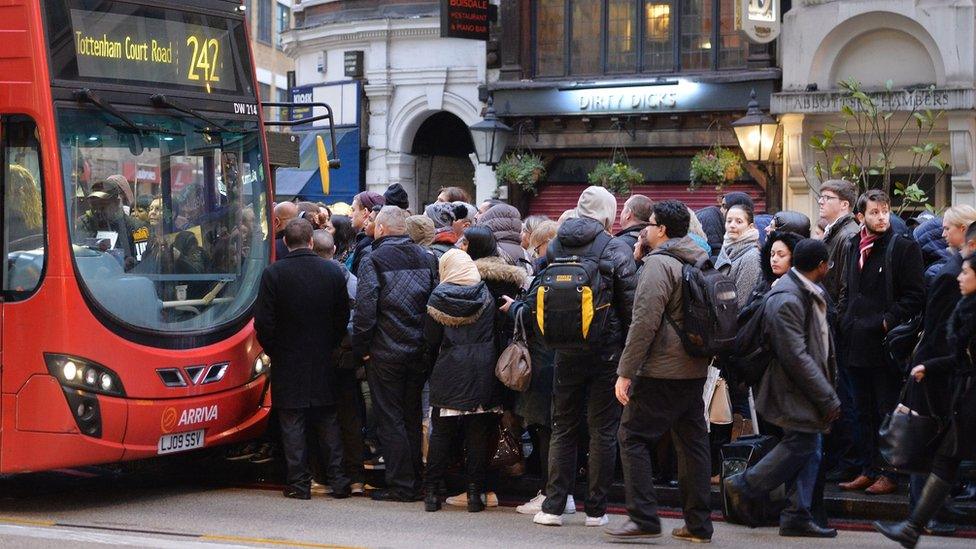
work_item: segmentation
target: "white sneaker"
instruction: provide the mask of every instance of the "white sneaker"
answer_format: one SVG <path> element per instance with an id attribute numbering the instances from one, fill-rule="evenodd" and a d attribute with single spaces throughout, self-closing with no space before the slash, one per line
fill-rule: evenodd
<path id="1" fill-rule="evenodd" d="M 524 504 L 516 507 L 517 513 L 521 514 L 534 515 L 542 510 L 542 504 L 546 498 L 540 491 L 536 496 Z"/>
<path id="2" fill-rule="evenodd" d="M 463 492 L 457 495 L 449 497 L 445 500 L 445 503 L 450 506 L 467 507 L 467 492 Z M 483 501 L 486 507 L 498 507 L 499 503 L 497 495 L 495 492 L 488 492 L 481 495 Z"/>
<path id="3" fill-rule="evenodd" d="M 575 514 L 577 510 L 576 511 L 576 506 L 574 498 L 572 494 L 567 496 L 566 506 L 563 514 Z"/>
<path id="4" fill-rule="evenodd" d="M 588 516 L 586 517 L 585 526 L 590 527 L 598 527 L 607 525 L 609 521 L 608 515 L 605 514 L 599 517 L 592 517 Z"/>
<path id="5" fill-rule="evenodd" d="M 562 515 L 554 515 L 550 514 L 540 511 L 533 517 L 533 522 L 540 525 L 553 526 L 562 526 Z"/>

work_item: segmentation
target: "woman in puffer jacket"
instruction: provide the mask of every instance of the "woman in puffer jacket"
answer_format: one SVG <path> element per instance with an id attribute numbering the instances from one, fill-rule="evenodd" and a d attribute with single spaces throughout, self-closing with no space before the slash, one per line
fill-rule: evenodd
<path id="1" fill-rule="evenodd" d="M 467 481 L 467 507 L 469 512 L 480 512 L 486 507 L 481 497 L 488 467 L 488 444 L 495 431 L 501 409 L 499 405 L 502 387 L 494 372 L 498 355 L 495 326 L 495 301 L 481 277 L 473 260 L 459 248 L 444 253 L 439 262 L 440 284 L 434 289 L 428 302 L 425 335 L 433 365 L 429 382 L 432 425 L 429 447 L 426 483 L 425 511 L 431 512 L 440 510 L 444 475 L 452 460 L 454 438 L 459 431 L 463 433 Z"/>
<path id="2" fill-rule="evenodd" d="M 496 204 L 478 217 L 477 225 L 484 226 L 491 230 L 497 242 L 500 257 L 508 264 L 522 266 L 526 265 L 525 251 L 521 246 L 521 237 L 522 223 L 519 211 L 513 206 L 506 204 Z"/>

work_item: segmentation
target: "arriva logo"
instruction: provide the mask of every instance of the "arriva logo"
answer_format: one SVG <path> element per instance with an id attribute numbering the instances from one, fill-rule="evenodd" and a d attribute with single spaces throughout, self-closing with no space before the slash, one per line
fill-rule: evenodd
<path id="1" fill-rule="evenodd" d="M 192 408 L 183 410 L 177 425 L 181 427 L 214 420 L 218 418 L 218 405 L 213 405 L 208 407 L 204 407 Z"/>

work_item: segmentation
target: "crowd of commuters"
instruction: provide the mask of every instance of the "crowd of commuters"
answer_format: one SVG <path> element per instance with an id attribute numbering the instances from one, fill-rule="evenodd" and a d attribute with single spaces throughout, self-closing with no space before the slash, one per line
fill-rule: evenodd
<path id="1" fill-rule="evenodd" d="M 616 197 L 602 187 L 589 187 L 559 220 L 521 215 L 515 207 L 493 199 L 476 204 L 461 188 L 446 188 L 417 215 L 411 215 L 406 192 L 394 184 L 383 194 L 367 191 L 355 196 L 348 218 L 308 202 L 275 206 L 276 260 L 262 278 L 255 323 L 259 339 L 272 360 L 273 405 L 287 469 L 286 496 L 307 499 L 316 486 L 338 497 L 364 493 L 363 458 L 371 452 L 385 465 L 385 488 L 368 491 L 373 500 L 424 503 L 425 511 L 437 512 L 446 501 L 476 512 L 497 504 L 491 463 L 500 431 L 526 432 L 540 464 L 540 493 L 516 509 L 540 525 L 557 526 L 578 509 L 572 493 L 582 469 L 588 479 L 583 509 L 587 526 L 607 526 L 607 500 L 619 454 L 624 475 L 628 520 L 605 530 L 615 540 L 661 536 L 654 480 L 668 477 L 673 449 L 685 524 L 671 533 L 674 538 L 702 542 L 711 540 L 710 485 L 722 481 L 730 503 L 747 512 L 773 489 L 785 484 L 788 503 L 780 516 L 781 536 L 834 537 L 821 507 L 825 482 L 871 494 L 892 494 L 904 480 L 879 455 L 878 432 L 882 419 L 897 407 L 904 383 L 922 381 L 949 427 L 938 443 L 932 473 L 910 478 L 912 517 L 904 523 L 876 527 L 909 548 L 921 534 L 945 530 L 934 518 L 956 484 L 960 461 L 976 457 L 976 392 L 972 355 L 976 325 L 976 209 L 952 206 L 940 217 L 919 215 L 914 233 L 893 212 L 890 198 L 878 189 L 859 194 L 852 183 L 833 179 L 821 185 L 818 220 L 791 210 L 760 216 L 747 193 L 728 193 L 718 205 L 694 212 L 678 201 L 629 196 L 618 219 Z M 741 311 L 762 307 L 761 332 L 770 357 L 758 382 L 737 384 L 729 357 L 698 353 L 685 332 L 689 267 L 718 270 L 733 284 Z M 535 293 L 547 268 L 568 257 L 592 266 L 592 304 L 600 337 L 584 348 L 550 348 L 535 320 L 544 299 Z M 719 480 L 716 448 L 742 435 L 761 432 L 777 435 L 777 446 L 744 472 Z M 525 391 L 513 392 L 496 377 L 496 361 L 513 339 L 524 341 L 531 360 L 531 379 Z M 886 346 L 887 332 L 912 322 L 925 324 L 908 366 L 898 365 Z M 709 424 L 710 399 L 719 377 L 727 379 L 734 420 L 731 428 Z M 459 462 L 468 490 L 451 498 L 446 489 L 446 471 Z"/>

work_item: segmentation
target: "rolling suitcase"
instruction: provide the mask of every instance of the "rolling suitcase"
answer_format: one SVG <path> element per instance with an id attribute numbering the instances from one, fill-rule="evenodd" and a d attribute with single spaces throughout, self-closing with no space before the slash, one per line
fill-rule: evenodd
<path id="1" fill-rule="evenodd" d="M 724 445 L 721 450 L 721 479 L 720 486 L 723 515 L 726 521 L 730 523 L 751 526 L 774 526 L 779 524 L 779 517 L 781 512 L 787 504 L 784 486 L 780 486 L 762 498 L 756 507 L 758 517 L 747 517 L 742 515 L 742 510 L 733 508 L 729 503 L 725 493 L 724 481 L 727 477 L 744 472 L 749 467 L 753 466 L 773 449 L 778 442 L 775 437 L 767 435 L 748 435 Z"/>

